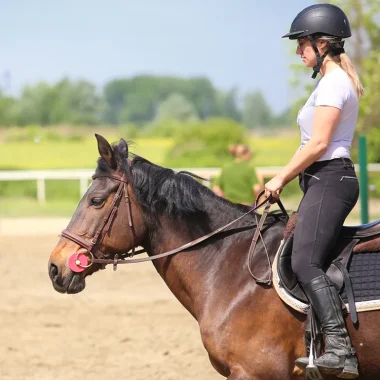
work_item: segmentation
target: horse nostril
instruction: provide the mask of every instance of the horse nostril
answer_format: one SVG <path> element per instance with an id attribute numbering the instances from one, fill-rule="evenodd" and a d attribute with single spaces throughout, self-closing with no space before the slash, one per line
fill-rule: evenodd
<path id="1" fill-rule="evenodd" d="M 49 273 L 50 279 L 54 281 L 58 275 L 58 267 L 54 264 L 51 263 L 50 266 Z"/>

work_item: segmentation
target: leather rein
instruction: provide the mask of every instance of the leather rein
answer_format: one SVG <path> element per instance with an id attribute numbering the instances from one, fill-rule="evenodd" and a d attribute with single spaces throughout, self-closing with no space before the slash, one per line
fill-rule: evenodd
<path id="1" fill-rule="evenodd" d="M 181 252 L 202 242 L 223 231 L 249 214 L 264 206 L 264 210 L 256 228 L 249 251 L 249 263 L 252 256 L 266 218 L 272 203 L 270 198 L 266 198 L 263 202 L 257 204 L 257 200 L 264 194 L 264 190 L 259 194 L 254 207 L 239 217 L 217 229 L 179 247 L 163 253 L 148 257 L 137 259 L 131 259 L 134 255 L 147 252 L 143 249 L 136 250 L 136 236 L 132 216 L 131 203 L 128 188 L 128 179 L 125 175 L 107 174 L 95 175 L 91 176 L 93 180 L 104 177 L 113 179 L 120 182 L 119 186 L 112 201 L 111 205 L 101 224 L 97 230 L 93 238 L 89 241 L 70 231 L 67 228 L 63 230 L 60 236 L 66 238 L 84 248 L 89 257 L 89 265 L 83 265 L 78 259 L 75 264 L 84 269 L 89 267 L 94 263 L 102 264 L 103 269 L 108 264 L 113 264 L 113 269 L 116 270 L 118 264 L 129 264 L 150 261 L 165 257 Z M 101 243 L 108 232 L 116 216 L 123 194 L 127 208 L 128 218 L 128 223 L 132 233 L 133 243 L 131 252 L 119 254 L 115 254 L 112 259 L 110 254 L 104 254 L 98 247 Z M 271 284 L 271 276 L 264 280 L 256 278 L 250 270 L 251 275 L 255 278 L 256 282 L 260 283 Z M 288 218 L 288 214 L 279 199 L 277 202 L 283 214 Z M 75 253 L 76 257 L 78 258 L 79 253 Z M 270 264 L 268 253 L 267 257 Z"/>

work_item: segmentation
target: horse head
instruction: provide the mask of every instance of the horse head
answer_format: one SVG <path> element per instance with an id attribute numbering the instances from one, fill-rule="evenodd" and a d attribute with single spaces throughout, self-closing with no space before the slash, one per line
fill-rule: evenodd
<path id="1" fill-rule="evenodd" d="M 103 260 L 107 259 L 111 260 L 125 254 L 141 242 L 146 231 L 142 211 L 136 199 L 131 183 L 130 161 L 128 157 L 128 143 L 122 139 L 113 148 L 103 136 L 96 135 L 100 157 L 92 182 L 79 204 L 67 228 L 63 231 L 60 239 L 49 260 L 49 275 L 56 291 L 63 293 L 77 293 L 85 289 L 85 278 L 105 266 L 96 262 L 97 258 Z"/>

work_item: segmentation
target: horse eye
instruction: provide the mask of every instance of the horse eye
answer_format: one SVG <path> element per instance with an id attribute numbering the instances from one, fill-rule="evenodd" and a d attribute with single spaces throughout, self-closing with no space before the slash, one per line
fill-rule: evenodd
<path id="1" fill-rule="evenodd" d="M 104 203 L 104 199 L 102 198 L 92 198 L 90 201 L 90 205 L 97 206 L 99 206 L 103 204 Z"/>

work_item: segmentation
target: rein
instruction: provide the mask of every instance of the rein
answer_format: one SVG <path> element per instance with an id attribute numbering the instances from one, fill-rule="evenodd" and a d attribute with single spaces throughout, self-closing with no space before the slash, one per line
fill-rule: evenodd
<path id="1" fill-rule="evenodd" d="M 103 269 L 108 264 L 113 264 L 113 269 L 116 270 L 118 264 L 130 264 L 151 261 L 178 253 L 196 245 L 223 231 L 249 214 L 262 207 L 265 206 L 264 211 L 256 228 L 249 251 L 249 262 L 250 262 L 259 237 L 261 237 L 261 231 L 272 203 L 270 197 L 257 204 L 257 200 L 264 194 L 263 190 L 257 197 L 254 207 L 239 217 L 213 231 L 179 247 L 163 253 L 149 257 L 137 259 L 130 259 L 136 254 L 146 252 L 144 249 L 136 250 L 136 236 L 132 217 L 131 204 L 128 189 L 128 178 L 124 175 L 120 176 L 114 175 L 93 175 L 92 179 L 103 177 L 114 179 L 120 182 L 119 186 L 112 201 L 111 205 L 102 223 L 91 240 L 87 241 L 80 236 L 73 233 L 67 229 L 63 230 L 60 236 L 72 241 L 82 247 L 90 256 L 85 255 L 81 252 L 74 253 L 69 259 L 69 267 L 75 272 L 81 272 L 95 263 L 102 264 Z M 101 252 L 97 246 L 101 243 L 109 230 L 116 215 L 117 210 L 120 204 L 123 192 L 127 208 L 129 226 L 131 230 L 133 238 L 133 247 L 131 252 L 120 254 L 115 254 L 113 258 Z M 264 280 L 256 278 L 249 268 L 250 273 L 257 282 L 266 284 L 271 283 L 271 272 L 269 280 Z M 287 213 L 280 200 L 278 200 L 279 207 L 286 217 L 288 217 Z M 269 264 L 270 262 L 268 253 L 266 251 Z"/>

